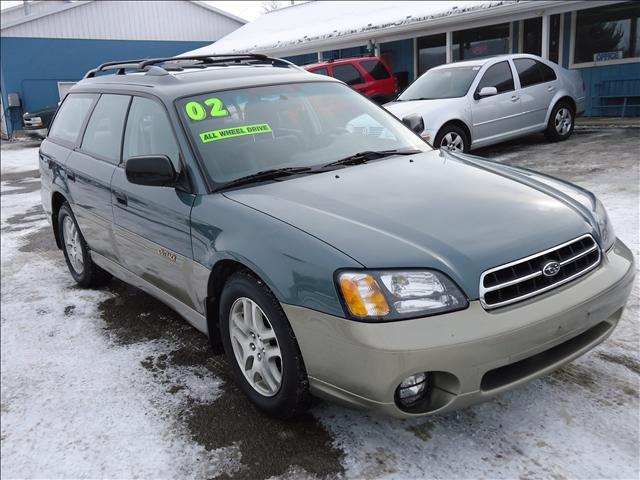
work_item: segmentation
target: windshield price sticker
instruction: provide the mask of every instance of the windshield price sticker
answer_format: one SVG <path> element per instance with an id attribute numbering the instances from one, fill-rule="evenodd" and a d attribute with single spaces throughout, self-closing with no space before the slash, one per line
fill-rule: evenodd
<path id="1" fill-rule="evenodd" d="M 229 115 L 229 111 L 225 109 L 222 101 L 218 98 L 212 97 L 204 101 L 204 103 L 209 109 L 209 116 L 214 118 L 217 117 L 224 117 Z M 207 118 L 207 112 L 204 106 L 198 102 L 194 101 L 190 101 L 185 106 L 185 110 L 189 118 L 195 121 L 199 121 Z"/>
<path id="2" fill-rule="evenodd" d="M 272 133 L 272 130 L 269 124 L 256 124 L 251 125 L 208 131 L 199 134 L 202 143 L 208 143 L 214 141 L 243 136 L 250 135 L 268 133 Z"/>

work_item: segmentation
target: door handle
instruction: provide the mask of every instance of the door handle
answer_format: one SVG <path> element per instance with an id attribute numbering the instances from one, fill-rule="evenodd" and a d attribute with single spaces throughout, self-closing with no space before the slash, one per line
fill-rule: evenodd
<path id="1" fill-rule="evenodd" d="M 123 206 L 127 206 L 127 202 L 128 203 L 126 194 L 125 194 L 121 192 L 115 192 L 114 190 L 114 196 L 116 200 L 117 203 Z"/>
<path id="2" fill-rule="evenodd" d="M 520 99 L 519 98 L 519 97 L 514 95 L 514 96 L 511 97 L 511 101 L 514 102 Z"/>
<path id="3" fill-rule="evenodd" d="M 67 170 L 66 172 L 66 176 L 69 181 L 75 182 L 76 180 L 76 178 L 75 173 L 71 172 Z"/>
<path id="4" fill-rule="evenodd" d="M 553 92 L 555 89 L 555 87 L 551 86 L 550 86 L 546 89 L 550 92 Z"/>

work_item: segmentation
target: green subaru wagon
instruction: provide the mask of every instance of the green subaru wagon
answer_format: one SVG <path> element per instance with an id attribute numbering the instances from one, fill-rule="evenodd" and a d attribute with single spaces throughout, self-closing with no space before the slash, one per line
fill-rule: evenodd
<path id="1" fill-rule="evenodd" d="M 460 153 L 434 150 L 414 132 L 422 130 L 422 118 L 411 116 L 400 121 L 338 80 L 309 73 L 283 60 L 257 55 L 226 55 L 122 61 L 105 64 L 87 73 L 65 98 L 40 149 L 42 201 L 72 276 L 83 287 L 97 286 L 116 276 L 166 303 L 209 338 L 214 348 L 223 347 L 239 387 L 261 411 L 285 418 L 303 411 L 312 395 L 400 417 L 440 413 L 479 402 L 545 374 L 587 352 L 609 336 L 619 320 L 631 289 L 634 273 L 632 253 L 615 235 L 603 205 L 588 191 L 549 176 Z"/>

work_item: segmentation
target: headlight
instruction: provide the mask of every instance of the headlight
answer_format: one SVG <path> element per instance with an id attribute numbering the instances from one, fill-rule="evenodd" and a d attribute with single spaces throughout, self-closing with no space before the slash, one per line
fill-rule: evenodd
<path id="1" fill-rule="evenodd" d="M 412 270 L 404 271 L 383 270 L 379 271 L 340 271 L 337 276 L 338 286 L 349 314 L 354 317 L 374 321 L 384 321 L 432 315 L 466 308 L 468 304 L 466 297 L 456 285 L 445 275 L 439 272 L 430 270 Z"/>
<path id="2" fill-rule="evenodd" d="M 606 211 L 606 210 L 600 200 L 596 200 L 595 215 L 599 230 L 601 242 L 601 246 L 604 251 L 609 250 L 613 245 L 615 243 L 616 237 L 613 227 Z"/>

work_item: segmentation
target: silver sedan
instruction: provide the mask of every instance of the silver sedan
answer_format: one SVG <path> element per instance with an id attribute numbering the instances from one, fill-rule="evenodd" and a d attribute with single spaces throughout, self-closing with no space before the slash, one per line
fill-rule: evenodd
<path id="1" fill-rule="evenodd" d="M 564 140 L 570 136 L 573 130 L 576 115 L 583 113 L 585 106 L 585 86 L 581 76 L 578 72 L 565 69 L 554 63 L 533 55 L 514 54 L 443 65 L 430 69 L 405 90 L 396 100 L 385 105 L 385 109 L 412 126 L 421 136 L 438 148 L 461 151 L 465 151 L 497 143 L 535 132 L 544 132 L 550 141 Z M 422 122 L 415 124 L 416 116 L 422 117 Z"/>

